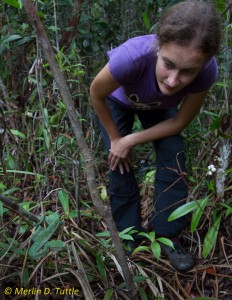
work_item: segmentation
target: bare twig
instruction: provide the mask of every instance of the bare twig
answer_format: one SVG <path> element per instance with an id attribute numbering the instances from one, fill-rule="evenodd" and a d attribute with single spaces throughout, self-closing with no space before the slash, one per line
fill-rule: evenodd
<path id="1" fill-rule="evenodd" d="M 31 0 L 22 0 L 24 7 L 32 25 L 36 31 L 37 37 L 47 59 L 54 74 L 55 79 L 59 87 L 60 93 L 67 108 L 67 113 L 81 153 L 84 159 L 86 170 L 87 182 L 91 197 L 93 203 L 98 212 L 103 218 L 111 234 L 115 247 L 117 258 L 122 269 L 127 289 L 131 295 L 131 299 L 134 299 L 134 293 L 135 294 L 133 281 L 126 260 L 124 252 L 118 233 L 109 208 L 103 205 L 97 188 L 93 160 L 91 154 L 84 137 L 78 117 L 78 114 L 76 110 L 69 90 L 64 77 L 60 69 L 56 59 L 50 42 L 33 4 Z"/>

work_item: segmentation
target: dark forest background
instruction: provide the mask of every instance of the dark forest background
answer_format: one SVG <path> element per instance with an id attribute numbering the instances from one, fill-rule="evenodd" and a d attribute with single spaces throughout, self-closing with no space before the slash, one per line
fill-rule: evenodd
<path id="1" fill-rule="evenodd" d="M 107 187 L 107 161 L 89 97 L 89 87 L 93 78 L 107 61 L 106 51 L 132 37 L 155 32 L 157 22 L 164 9 L 181 1 L 156 0 L 46 0 L 32 1 L 49 39 L 59 68 L 65 79 L 79 124 L 78 129 L 91 154 L 90 162 L 85 158 L 85 153 L 70 121 L 70 115 L 52 66 L 46 56 L 37 32 L 29 20 L 29 14 L 24 7 L 27 1 L 15 0 L 2 0 L 0 5 L 0 198 L 0 281 L 1 299 L 133 299 L 207 299 L 232 299 L 232 226 L 231 222 L 232 208 L 231 118 L 232 58 L 232 1 L 211 0 L 221 17 L 223 29 L 223 38 L 220 54 L 217 58 L 220 70 L 219 79 L 212 88 L 200 113 L 183 133 L 186 148 L 190 195 L 188 204 L 180 209 L 175 217 L 188 213 L 189 227 L 183 234 L 183 242 L 190 248 L 197 262 L 196 268 L 184 275 L 176 272 L 164 257 L 160 256 L 160 240 L 148 231 L 148 242 L 127 260 L 133 284 L 131 297 L 123 267 L 115 257 L 114 238 L 95 202 L 99 200 L 108 208 Z M 151 144 L 136 146 L 134 164 L 141 191 L 142 213 L 145 227 L 151 213 L 155 167 Z M 36 258 L 29 253 L 34 241 L 33 234 L 40 225 L 47 226 L 55 224 L 57 216 L 62 223 L 53 236 L 56 250 L 48 249 L 42 257 Z M 30 295 L 14 294 L 15 288 L 31 289 L 51 289 L 51 295 Z M 67 289 L 74 287 L 80 291 L 75 295 L 55 293 L 56 288 Z M 95 169 L 94 180 L 99 196 L 89 182 L 89 166 Z M 131 238 L 131 228 L 118 235 L 122 241 Z M 5 287 L 13 288 L 10 296 L 5 293 Z M 140 130 L 140 124 L 137 120 L 133 130 Z M 39 236 L 38 240 L 41 244 L 45 239 Z"/>

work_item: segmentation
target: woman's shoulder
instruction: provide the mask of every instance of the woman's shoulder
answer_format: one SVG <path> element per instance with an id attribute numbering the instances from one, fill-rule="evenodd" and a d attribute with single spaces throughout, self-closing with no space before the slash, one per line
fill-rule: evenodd
<path id="1" fill-rule="evenodd" d="M 108 54 L 110 58 L 114 56 L 115 55 L 122 56 L 126 56 L 125 55 L 130 57 L 130 59 L 135 60 L 141 57 L 151 54 L 153 54 L 156 48 L 156 35 L 154 34 L 148 34 L 150 35 L 145 35 L 133 37 L 129 39 L 120 45 L 108 51 Z"/>
<path id="2" fill-rule="evenodd" d="M 116 80 L 123 85 L 128 84 L 137 80 L 139 76 L 144 73 L 143 71 L 149 66 L 154 65 L 154 52 L 155 42 L 156 38 L 155 35 L 146 35 L 132 38 L 128 40 L 124 43 L 108 52 L 109 58 L 109 68 L 111 73 Z"/>

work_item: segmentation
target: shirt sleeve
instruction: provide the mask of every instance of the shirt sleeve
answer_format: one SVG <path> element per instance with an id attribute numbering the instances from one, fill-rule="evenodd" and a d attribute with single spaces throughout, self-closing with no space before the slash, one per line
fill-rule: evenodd
<path id="1" fill-rule="evenodd" d="M 123 44 L 107 52 L 108 55 L 110 59 L 109 62 L 109 68 L 112 75 L 121 85 L 129 85 L 134 82 L 134 81 L 139 73 L 140 66 L 139 65 L 139 60 L 134 60 L 131 56 L 129 51 L 128 51 L 126 43 Z"/>
<path id="2" fill-rule="evenodd" d="M 210 88 L 213 84 L 218 78 L 219 71 L 218 70 L 218 66 L 215 57 L 213 57 L 205 64 L 203 68 L 191 84 L 191 86 L 189 89 L 189 93 L 196 93 L 204 91 Z"/>

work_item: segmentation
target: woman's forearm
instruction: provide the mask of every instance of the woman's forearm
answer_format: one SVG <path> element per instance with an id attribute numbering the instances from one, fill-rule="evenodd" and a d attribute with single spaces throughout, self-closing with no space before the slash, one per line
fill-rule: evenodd
<path id="1" fill-rule="evenodd" d="M 166 137 L 175 135 L 180 133 L 183 129 L 179 122 L 176 122 L 174 118 L 170 118 L 170 119 L 164 121 L 147 129 L 128 135 L 127 138 L 132 147 L 136 145 L 145 143 L 161 139 Z"/>

